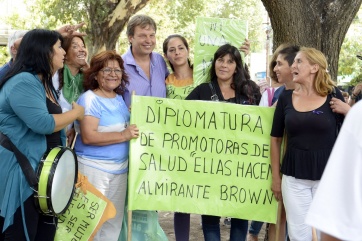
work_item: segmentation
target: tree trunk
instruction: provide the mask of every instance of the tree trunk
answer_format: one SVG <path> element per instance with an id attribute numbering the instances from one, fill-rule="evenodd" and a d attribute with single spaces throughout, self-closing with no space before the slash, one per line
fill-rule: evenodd
<path id="1" fill-rule="evenodd" d="M 104 50 L 111 50 L 115 49 L 116 44 L 120 34 L 126 25 L 131 16 L 143 8 L 151 0 L 106 0 L 108 1 L 90 0 L 86 5 L 87 10 L 89 19 L 90 26 L 87 33 L 89 37 L 92 44 L 91 46 L 87 45 L 88 52 L 88 56 L 92 56 L 95 54 Z"/>
<path id="2" fill-rule="evenodd" d="M 333 80 L 337 80 L 339 54 L 345 36 L 352 21 L 359 10 L 362 0 L 292 0 L 261 0 L 263 3 L 269 15 L 274 34 L 273 45 L 274 50 L 281 44 L 286 42 L 308 47 L 313 47 L 322 51 L 327 58 L 329 65 L 329 70 Z"/>

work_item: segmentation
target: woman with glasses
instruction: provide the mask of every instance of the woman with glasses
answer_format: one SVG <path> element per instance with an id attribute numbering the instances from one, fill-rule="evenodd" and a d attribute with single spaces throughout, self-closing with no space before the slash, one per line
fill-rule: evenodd
<path id="1" fill-rule="evenodd" d="M 84 86 L 84 92 L 77 101 L 79 105 L 84 106 L 85 110 L 85 116 L 83 120 L 75 124 L 76 130 L 79 134 L 76 141 L 75 148 L 78 157 L 79 171 L 89 179 L 90 183 L 94 186 L 114 204 L 117 212 L 116 217 L 105 222 L 96 235 L 94 240 L 117 240 L 121 230 L 124 211 L 127 183 L 129 140 L 138 137 L 139 131 L 136 125 L 129 125 L 130 114 L 123 98 L 125 87 L 128 82 L 128 77 L 124 71 L 123 61 L 120 55 L 113 51 L 104 51 L 94 56 L 91 60 L 89 69 L 85 71 Z"/>

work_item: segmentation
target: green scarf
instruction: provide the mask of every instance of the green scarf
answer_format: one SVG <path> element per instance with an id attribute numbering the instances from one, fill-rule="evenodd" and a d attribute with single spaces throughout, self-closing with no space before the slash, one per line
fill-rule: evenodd
<path id="1" fill-rule="evenodd" d="M 71 73 L 69 67 L 65 64 L 64 63 L 63 79 L 63 83 L 62 92 L 65 99 L 71 104 L 72 102 L 77 100 L 80 95 L 83 91 L 83 73 L 80 72 L 74 76 Z"/>

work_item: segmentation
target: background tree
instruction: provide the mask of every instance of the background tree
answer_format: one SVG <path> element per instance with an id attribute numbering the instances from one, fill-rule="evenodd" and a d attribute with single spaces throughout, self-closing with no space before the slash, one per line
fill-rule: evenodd
<path id="1" fill-rule="evenodd" d="M 265 39 L 266 39 L 264 22 L 267 16 L 264 6 L 260 0 L 226 0 L 222 1 L 216 0 L 153 0 L 143 9 L 139 12 L 149 15 L 154 18 L 158 25 L 157 36 L 157 42 L 156 51 L 162 53 L 162 42 L 168 35 L 177 33 L 182 35 L 188 40 L 191 50 L 191 59 L 193 54 L 194 39 L 196 26 L 196 20 L 198 16 L 208 17 L 231 18 L 236 18 L 247 21 L 249 26 L 248 37 L 252 42 L 251 47 L 252 52 L 260 52 L 265 46 Z M 120 52 L 124 51 L 129 44 L 123 41 L 126 37 L 122 31 L 120 45 Z M 161 15 L 160 13 L 160 9 L 164 9 Z"/>
<path id="2" fill-rule="evenodd" d="M 274 35 L 273 42 L 274 49 L 282 43 L 289 42 L 304 46 L 314 47 L 322 51 L 326 56 L 330 65 L 330 72 L 333 79 L 337 80 L 338 60 L 342 44 L 348 29 L 361 6 L 362 0 L 294 0 L 291 4 L 290 0 L 261 0 L 269 14 Z"/>
<path id="3" fill-rule="evenodd" d="M 360 7 L 362 0 L 295 0 L 291 4 L 289 0 L 151 0 L 133 0 L 127 1 L 109 0 L 28 0 L 24 1 L 31 13 L 27 15 L 17 13 L 9 16 L 0 16 L 14 29 L 30 29 L 35 27 L 53 29 L 67 23 L 75 23 L 83 21 L 87 24 L 85 30 L 88 34 L 86 39 L 90 57 L 97 51 L 105 49 L 116 49 L 123 53 L 129 46 L 125 31 L 125 26 L 130 17 L 137 12 L 147 14 L 154 18 L 158 26 L 156 51 L 162 52 L 162 42 L 169 34 L 178 33 L 184 35 L 190 44 L 192 58 L 196 19 L 199 16 L 229 18 L 237 18 L 249 21 L 249 38 L 251 42 L 252 52 L 259 52 L 266 47 L 266 19 L 265 8 L 270 16 L 274 35 L 273 44 L 274 49 L 282 42 L 293 42 L 297 44 L 316 47 L 324 52 L 329 60 L 332 77 L 336 80 L 338 66 L 338 75 L 352 77 L 352 83 L 362 80 L 361 61 L 354 56 L 358 53 L 362 54 L 360 39 L 362 34 L 360 18 L 354 17 Z M 9 58 L 5 47 L 0 47 L 0 63 L 5 63 Z M 352 21 L 351 28 L 346 36 L 346 32 Z"/>
<path id="4" fill-rule="evenodd" d="M 87 41 L 87 48 L 90 56 L 100 51 L 108 49 L 115 49 L 116 44 L 120 34 L 126 25 L 130 17 L 132 16 L 144 7 L 150 0 L 74 0 L 63 1 L 55 0 L 36 0 L 34 4 L 30 6 L 31 11 L 38 14 L 37 15 L 41 20 L 42 27 L 51 28 L 66 23 L 86 22 L 87 26 L 85 30 L 88 36 Z"/>
<path id="5" fill-rule="evenodd" d="M 360 40 L 362 37 L 362 22 L 361 20 L 362 14 L 361 10 L 356 16 L 353 21 L 347 33 L 342 46 L 339 58 L 338 71 L 338 76 L 340 79 L 341 83 L 346 82 L 350 85 L 355 85 L 360 82 L 362 82 L 362 60 L 356 57 L 358 55 L 362 56 L 362 43 Z"/>

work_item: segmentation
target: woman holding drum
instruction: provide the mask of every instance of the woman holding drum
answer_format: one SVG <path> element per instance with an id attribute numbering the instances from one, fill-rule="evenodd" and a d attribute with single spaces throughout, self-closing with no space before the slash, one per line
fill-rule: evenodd
<path id="1" fill-rule="evenodd" d="M 80 97 L 77 102 L 85 108 L 85 116 L 79 125 L 76 121 L 75 129 L 79 134 L 76 141 L 75 148 L 78 159 L 79 172 L 88 177 L 89 182 L 93 185 L 114 204 L 117 212 L 116 217 L 105 222 L 95 236 L 93 240 L 118 240 L 122 225 L 127 185 L 128 157 L 129 148 L 128 143 L 130 139 L 139 137 L 139 129 L 134 125 L 129 125 L 130 114 L 122 96 L 125 90 L 125 87 L 128 82 L 128 76 L 125 74 L 122 57 L 114 51 L 104 51 L 94 56 L 91 60 L 89 69 L 85 71 L 84 88 L 84 92 Z M 81 131 L 77 130 L 79 126 Z"/>
<path id="2" fill-rule="evenodd" d="M 46 105 L 51 103 L 58 106 L 56 93 L 52 83 L 52 76 L 59 69 L 63 67 L 65 53 L 61 46 L 62 37 L 58 32 L 40 29 L 36 29 L 28 32 L 23 38 L 19 48 L 17 57 L 10 71 L 0 82 L 0 130 L 2 134 L 0 150 L 0 226 L 3 240 L 53 240 L 55 232 L 55 218 L 51 216 L 45 216 L 38 211 L 34 203 L 33 196 L 34 191 L 31 187 L 13 152 L 3 146 L 5 136 L 7 136 L 17 149 L 28 158 L 31 167 L 31 172 L 35 172 L 47 148 L 46 136 L 61 130 L 74 121 L 82 119 L 84 114 L 84 108 L 73 102 L 73 109 L 63 114 L 50 114 Z"/>

